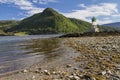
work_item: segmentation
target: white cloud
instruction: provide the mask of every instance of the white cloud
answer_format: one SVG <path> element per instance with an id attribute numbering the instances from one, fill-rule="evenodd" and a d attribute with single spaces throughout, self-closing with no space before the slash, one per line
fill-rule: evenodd
<path id="1" fill-rule="evenodd" d="M 32 2 L 36 3 L 39 4 L 37 3 L 42 4 L 46 4 L 50 2 L 51 2 L 55 3 L 59 1 L 57 0 L 32 0 Z"/>
<path id="2" fill-rule="evenodd" d="M 35 6 L 34 3 L 39 4 L 46 4 L 50 2 L 54 2 L 53 3 L 57 2 L 57 0 L 0 0 L 0 4 L 4 4 L 2 3 L 7 4 L 13 4 L 19 8 L 19 9 L 24 10 L 27 12 L 21 16 L 30 16 L 36 13 L 42 12 L 45 8 L 40 8 Z M 27 14 L 26 15 L 26 13 L 27 13 Z M 23 19 L 23 18 L 22 17 L 22 19 Z"/>
<path id="3" fill-rule="evenodd" d="M 79 4 L 78 7 L 82 7 L 85 8 L 86 7 L 85 4 Z"/>
<path id="4" fill-rule="evenodd" d="M 45 9 L 43 8 L 38 8 L 33 5 L 33 3 L 27 0 L 0 0 L 0 3 L 13 4 L 20 8 L 22 10 L 26 10 L 27 11 L 27 15 L 30 15 L 28 16 L 35 14 L 33 13 L 38 13 L 43 11 Z"/>
<path id="5" fill-rule="evenodd" d="M 108 17 L 113 16 L 120 15 L 120 14 L 117 7 L 118 5 L 115 3 L 101 3 L 97 5 L 93 5 L 87 6 L 84 4 L 80 4 L 79 7 L 85 8 L 81 10 L 73 10 L 73 12 L 69 13 L 63 13 L 65 16 L 75 18 L 82 19 L 84 20 L 91 21 L 87 19 L 94 16 L 97 17 L 105 16 L 103 17 L 108 16 L 106 17 L 110 16 Z M 107 23 L 113 21 L 109 19 L 105 20 L 107 21 L 99 20 L 98 19 L 99 24 Z"/>
<path id="6" fill-rule="evenodd" d="M 110 19 L 105 19 L 107 20 L 104 19 L 102 20 L 97 20 L 97 23 L 102 24 L 112 23 L 113 21 Z"/>

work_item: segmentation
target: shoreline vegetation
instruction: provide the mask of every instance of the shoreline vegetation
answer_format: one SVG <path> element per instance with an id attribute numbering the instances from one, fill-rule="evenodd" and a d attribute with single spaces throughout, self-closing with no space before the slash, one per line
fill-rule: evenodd
<path id="1" fill-rule="evenodd" d="M 54 61 L 50 62 L 38 63 L 30 67 L 25 68 L 17 72 L 10 74 L 11 75 L 7 74 L 6 76 L 1 76 L 0 79 L 3 80 L 9 80 L 7 79 L 14 80 L 120 80 L 120 41 L 120 35 L 98 36 L 99 35 L 90 37 L 88 35 L 84 37 L 77 37 L 71 36 L 73 37 L 58 38 L 62 40 L 62 47 L 69 51 L 67 55 L 64 55 L 61 59 L 57 59 Z M 74 56 L 72 55 L 70 54 L 74 54 Z M 98 34 L 97 32 L 96 34 Z"/>
<path id="2" fill-rule="evenodd" d="M 70 37 L 89 37 L 102 36 L 100 37 L 105 36 L 116 36 L 120 35 L 120 32 L 116 31 L 112 31 L 106 32 L 108 31 L 105 31 L 101 32 L 91 32 L 77 33 L 70 33 L 66 34 L 68 33 L 61 35 L 63 36 L 59 36 L 59 38 Z M 17 33 L 1 33 L 0 36 L 25 36 L 30 35 L 28 33 L 24 32 L 19 32 Z M 38 34 L 36 35 L 40 35 L 42 34 Z M 48 34 L 44 34 L 42 35 L 46 35 Z M 51 34 L 52 34 L 52 33 L 51 32 Z M 34 35 L 35 35 L 35 34 L 34 33 Z"/>

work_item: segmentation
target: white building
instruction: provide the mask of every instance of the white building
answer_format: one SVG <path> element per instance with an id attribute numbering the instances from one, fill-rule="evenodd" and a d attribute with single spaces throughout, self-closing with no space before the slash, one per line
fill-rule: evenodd
<path id="1" fill-rule="evenodd" d="M 91 30 L 89 31 L 94 32 L 100 32 L 98 27 L 96 26 L 98 25 L 96 21 L 96 18 L 94 16 L 92 19 L 92 26 L 93 26 Z"/>

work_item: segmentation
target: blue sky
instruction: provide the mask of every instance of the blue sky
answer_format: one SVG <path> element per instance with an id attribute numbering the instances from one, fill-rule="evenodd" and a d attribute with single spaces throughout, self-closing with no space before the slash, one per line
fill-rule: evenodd
<path id="1" fill-rule="evenodd" d="M 0 20 L 21 20 L 32 15 L 36 13 L 42 12 L 45 8 L 50 7 L 56 10 L 60 13 L 67 17 L 75 18 L 83 20 L 90 22 L 91 21 L 91 17 L 95 16 L 97 19 L 98 24 L 102 24 L 114 22 L 120 22 L 120 0 L 0 0 Z"/>

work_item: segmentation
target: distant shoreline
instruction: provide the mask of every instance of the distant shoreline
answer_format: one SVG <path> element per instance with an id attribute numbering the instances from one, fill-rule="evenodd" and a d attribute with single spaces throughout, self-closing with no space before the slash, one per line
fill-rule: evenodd
<path id="1" fill-rule="evenodd" d="M 120 34 L 120 32 L 114 32 L 110 31 L 112 32 L 92 32 L 78 33 L 73 33 L 67 34 L 60 36 L 60 38 L 64 38 L 65 36 L 65 38 L 70 37 L 93 37 L 100 36 L 98 37 L 102 36 L 100 37 L 109 36 L 119 36 Z"/>
<path id="2" fill-rule="evenodd" d="M 72 33 L 60 34 L 62 36 L 59 36 L 59 38 L 70 37 L 91 37 L 102 36 L 100 37 L 104 36 L 102 37 L 107 36 L 119 36 L 120 34 L 120 32 L 114 31 L 116 32 L 112 31 L 109 31 L 111 32 L 92 32 L 78 33 Z M 0 34 L 0 36 L 28 36 L 30 34 L 25 35 L 21 35 L 9 34 Z M 53 34 L 31 34 L 34 35 L 55 35 Z"/>

